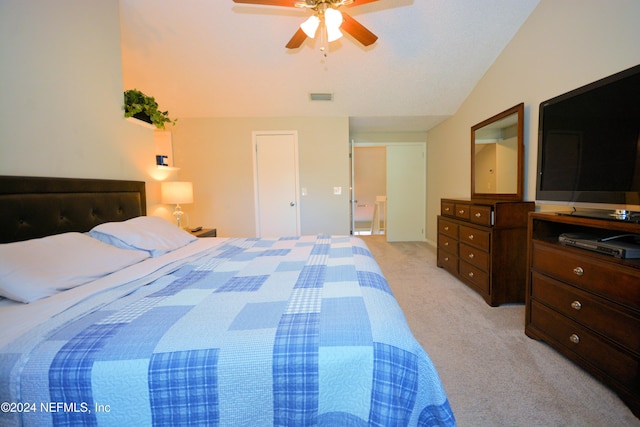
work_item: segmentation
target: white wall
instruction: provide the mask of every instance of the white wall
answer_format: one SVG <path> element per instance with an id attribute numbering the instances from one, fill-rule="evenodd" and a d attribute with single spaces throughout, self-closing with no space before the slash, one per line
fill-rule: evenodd
<path id="1" fill-rule="evenodd" d="M 349 195 L 348 118 L 324 117 L 292 118 L 223 118 L 181 119 L 172 131 L 175 165 L 180 168 L 179 174 L 180 180 L 192 181 L 194 186 L 194 204 L 183 206 L 183 210 L 188 213 L 190 225 L 202 225 L 209 228 L 216 228 L 219 236 L 255 236 L 255 215 L 252 142 L 252 131 L 289 130 L 298 130 L 300 188 L 306 188 L 307 196 L 300 196 L 301 234 L 348 234 L 350 229 L 349 218 Z M 333 189 L 337 186 L 343 187 L 341 196 L 333 195 Z"/>
<path id="2" fill-rule="evenodd" d="M 640 63 L 640 26 L 637 21 L 640 16 L 640 2 L 636 0 L 605 1 L 601 0 L 542 0 L 539 5 L 461 106 L 455 115 L 430 131 L 428 135 L 427 224 L 427 239 L 433 243 L 437 239 L 436 218 L 440 210 L 440 199 L 444 197 L 470 197 L 470 127 L 479 122 L 521 102 L 525 102 L 525 200 L 535 200 L 537 148 L 538 106 L 543 101 Z"/>
<path id="3" fill-rule="evenodd" d="M 155 163 L 152 130 L 131 123 L 123 118 L 123 90 L 120 51 L 119 0 L 88 1 L 84 0 L 0 0 L 0 7 L 0 116 L 0 174 L 144 180 L 150 184 L 147 188 L 150 204 L 157 200 L 157 187 L 154 183 Z"/>

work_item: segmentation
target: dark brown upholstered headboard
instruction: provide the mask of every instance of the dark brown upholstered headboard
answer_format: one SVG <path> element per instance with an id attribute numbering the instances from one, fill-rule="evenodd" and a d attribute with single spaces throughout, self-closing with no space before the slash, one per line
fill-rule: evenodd
<path id="1" fill-rule="evenodd" d="M 5 243 L 19 241 L 72 231 L 85 232 L 97 225 L 105 222 L 122 221 L 146 214 L 146 204 L 145 183 L 140 181 L 127 181 L 92 179 L 0 176 L 0 243 Z"/>

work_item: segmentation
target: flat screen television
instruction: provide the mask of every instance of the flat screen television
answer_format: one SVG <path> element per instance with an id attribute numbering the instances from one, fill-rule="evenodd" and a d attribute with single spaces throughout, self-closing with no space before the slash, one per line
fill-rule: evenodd
<path id="1" fill-rule="evenodd" d="M 540 103 L 536 198 L 538 204 L 564 205 L 571 206 L 576 213 L 591 216 L 603 216 L 640 223 L 640 65 L 639 65 Z"/>

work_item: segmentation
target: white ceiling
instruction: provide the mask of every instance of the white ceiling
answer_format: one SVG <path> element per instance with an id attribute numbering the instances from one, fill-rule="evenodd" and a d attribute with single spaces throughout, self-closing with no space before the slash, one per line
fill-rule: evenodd
<path id="1" fill-rule="evenodd" d="M 454 113 L 537 5 L 540 0 L 384 0 L 343 9 L 379 37 L 377 43 L 365 48 L 348 35 L 330 45 L 328 56 L 324 57 L 317 42 L 308 38 L 299 50 L 287 50 L 284 46 L 310 12 L 296 8 L 237 4 L 230 0 L 120 0 L 123 76 L 125 89 L 136 88 L 156 98 L 162 110 L 168 110 L 172 118 L 201 117 L 288 117 L 333 116 L 349 117 L 351 130 L 360 132 L 407 131 L 425 131 Z M 333 93 L 333 101 L 309 101 L 310 92 Z"/>

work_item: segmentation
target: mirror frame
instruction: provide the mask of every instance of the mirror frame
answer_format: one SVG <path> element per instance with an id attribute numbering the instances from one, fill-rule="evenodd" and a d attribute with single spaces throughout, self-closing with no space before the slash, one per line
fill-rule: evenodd
<path id="1" fill-rule="evenodd" d="M 524 179 L 524 103 L 519 104 L 504 111 L 471 127 L 471 199 L 487 199 L 517 201 L 523 201 Z M 475 181 L 475 134 L 477 130 L 509 116 L 517 113 L 517 182 L 516 193 L 482 193 L 476 192 Z"/>

